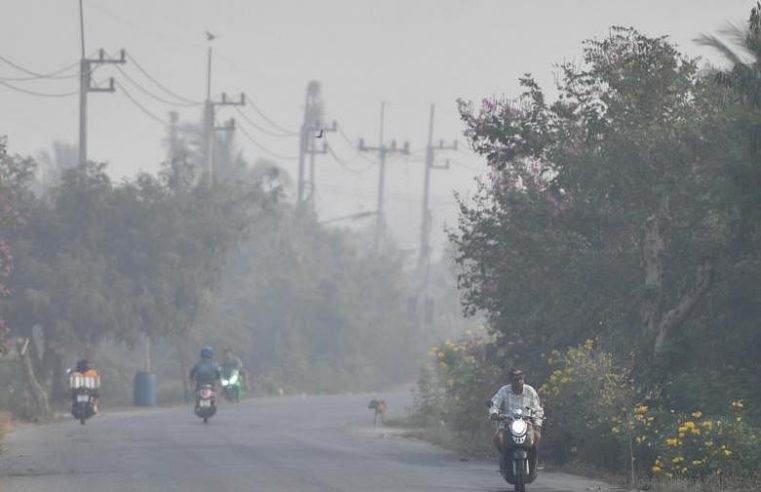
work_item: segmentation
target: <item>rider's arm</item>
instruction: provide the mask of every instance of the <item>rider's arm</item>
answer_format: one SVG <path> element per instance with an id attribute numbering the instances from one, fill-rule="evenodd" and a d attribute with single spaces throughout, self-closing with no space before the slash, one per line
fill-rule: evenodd
<path id="1" fill-rule="evenodd" d="M 492 405 L 489 411 L 490 416 L 493 415 L 498 415 L 501 411 L 504 405 L 505 388 L 508 386 L 503 386 L 492 398 Z"/>
<path id="2" fill-rule="evenodd" d="M 543 422 L 544 413 L 537 391 L 530 387 L 530 392 L 529 405 L 533 412 L 534 419 L 535 425 L 541 427 Z"/>

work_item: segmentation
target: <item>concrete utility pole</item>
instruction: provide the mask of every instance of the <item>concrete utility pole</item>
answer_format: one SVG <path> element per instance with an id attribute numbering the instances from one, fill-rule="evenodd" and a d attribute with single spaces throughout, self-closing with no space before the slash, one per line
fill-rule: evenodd
<path id="1" fill-rule="evenodd" d="M 106 58 L 103 48 L 99 52 L 99 57 L 94 59 L 87 58 L 85 52 L 84 20 L 82 0 L 79 0 L 81 47 L 80 72 L 79 117 L 79 136 L 78 159 L 79 166 L 86 164 L 88 156 L 87 149 L 87 94 L 90 92 L 115 92 L 113 76 L 110 80 L 107 88 L 93 87 L 91 75 L 93 66 L 103 64 L 122 64 L 126 63 L 125 56 L 125 52 L 122 48 L 120 59 L 116 60 Z"/>
<path id="2" fill-rule="evenodd" d="M 214 137 L 215 131 L 235 131 L 235 119 L 230 119 L 224 126 L 215 126 L 215 120 L 216 108 L 220 106 L 241 106 L 245 105 L 245 94 L 241 93 L 238 101 L 228 100 L 226 93 L 223 92 L 220 100 L 214 101 L 211 97 L 212 61 L 212 46 L 210 45 L 207 52 L 207 85 L 206 98 L 204 106 L 204 136 L 205 148 L 204 150 L 209 182 L 213 182 L 214 178 L 213 166 L 214 142 Z M 207 39 L 210 41 L 217 37 L 207 32 Z"/>
<path id="3" fill-rule="evenodd" d="M 437 147 L 432 146 L 433 137 L 435 104 L 432 104 L 430 110 L 428 141 L 426 149 L 423 195 L 420 246 L 420 254 L 418 264 L 419 268 L 427 265 L 430 260 L 430 234 L 432 226 L 432 215 L 429 208 L 430 175 L 432 169 L 449 169 L 449 162 L 442 166 L 435 165 L 435 152 L 445 150 L 457 150 L 457 144 L 456 140 L 451 146 L 445 146 L 442 139 Z"/>
<path id="4" fill-rule="evenodd" d="M 319 154 L 327 154 L 327 148 L 324 142 L 322 149 L 317 149 L 315 138 L 323 138 L 326 132 L 335 132 L 338 126 L 334 120 L 332 127 L 325 127 L 324 122 L 324 111 L 320 93 L 321 89 L 320 83 L 316 81 L 310 81 L 307 88 L 304 117 L 300 132 L 299 161 L 297 184 L 297 209 L 301 210 L 305 201 L 313 202 L 316 186 L 315 156 Z M 308 180 L 306 176 L 306 153 L 310 156 Z M 306 195 L 307 182 L 309 186 L 309 196 Z"/>
<path id="5" fill-rule="evenodd" d="M 397 153 L 409 155 L 409 143 L 406 141 L 403 148 L 397 148 L 396 141 L 392 141 L 391 146 L 386 146 L 384 142 L 384 130 L 385 108 L 386 102 L 381 102 L 379 142 L 379 147 L 366 147 L 362 138 L 359 142 L 359 151 L 366 152 L 378 152 L 380 159 L 378 190 L 376 213 L 376 224 L 374 240 L 374 247 L 378 251 L 381 239 L 385 232 L 385 215 L 384 211 L 385 195 L 385 168 L 387 155 Z"/>

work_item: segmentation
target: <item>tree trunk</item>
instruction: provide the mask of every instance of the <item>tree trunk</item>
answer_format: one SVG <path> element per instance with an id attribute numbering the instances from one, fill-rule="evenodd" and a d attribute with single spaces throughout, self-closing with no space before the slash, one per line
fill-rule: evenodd
<path id="1" fill-rule="evenodd" d="M 190 389 L 188 385 L 188 371 L 186 361 L 186 357 L 187 353 L 186 344 L 185 340 L 178 336 L 178 342 L 176 345 L 181 375 L 181 382 L 182 380 L 184 398 L 186 403 L 190 403 Z"/>
<path id="2" fill-rule="evenodd" d="M 692 284 L 681 293 L 675 305 L 668 309 L 664 306 L 663 283 L 663 257 L 667 247 L 667 235 L 670 218 L 670 207 L 668 195 L 660 199 L 658 210 L 645 221 L 642 250 L 642 264 L 644 271 L 644 295 L 641 307 L 641 317 L 647 342 L 652 344 L 652 354 L 655 359 L 662 353 L 666 341 L 676 327 L 684 321 L 710 285 L 712 274 L 712 266 L 707 260 L 698 267 Z"/>
<path id="3" fill-rule="evenodd" d="M 663 300 L 663 257 L 666 247 L 666 241 L 664 237 L 664 230 L 668 217 L 668 211 L 669 205 L 667 197 L 663 197 L 655 214 L 647 218 L 644 228 L 644 235 L 642 247 L 642 266 L 644 270 L 644 296 L 641 308 L 641 316 L 647 340 L 651 339 L 657 331 L 658 321 Z"/>
<path id="4" fill-rule="evenodd" d="M 711 283 L 713 270 L 712 265 L 706 261 L 698 267 L 693 284 L 681 294 L 675 306 L 661 316 L 657 328 L 654 346 L 654 354 L 656 357 L 661 354 L 666 340 L 676 326 L 683 322 L 707 290 Z"/>
<path id="5" fill-rule="evenodd" d="M 25 338 L 18 346 L 21 367 L 25 388 L 30 397 L 29 417 L 33 420 L 44 420 L 52 417 L 52 413 L 49 404 L 46 392 L 39 382 L 35 374 L 34 367 L 29 348 L 31 341 L 29 338 Z"/>
<path id="6" fill-rule="evenodd" d="M 58 402 L 62 402 L 67 401 L 69 396 L 68 385 L 66 379 L 66 374 L 64 364 L 64 356 L 59 350 L 51 349 L 52 368 L 51 393 L 51 400 Z"/>

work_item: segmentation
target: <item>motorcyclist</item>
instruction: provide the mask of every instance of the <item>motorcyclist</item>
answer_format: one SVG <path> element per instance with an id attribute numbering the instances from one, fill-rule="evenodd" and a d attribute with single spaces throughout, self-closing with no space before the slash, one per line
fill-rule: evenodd
<path id="1" fill-rule="evenodd" d="M 225 378 L 229 378 L 234 370 L 238 371 L 240 380 L 243 387 L 247 389 L 247 383 L 243 367 L 243 363 L 241 359 L 233 353 L 232 349 L 228 346 L 223 349 L 224 354 L 224 358 L 221 364 L 221 370 L 222 374 Z"/>
<path id="2" fill-rule="evenodd" d="M 536 451 L 541 441 L 541 430 L 544 414 L 537 391 L 525 382 L 525 372 L 517 367 L 510 370 L 511 383 L 500 388 L 498 392 L 492 397 L 492 405 L 489 410 L 490 418 L 496 420 L 500 414 L 508 414 L 514 410 L 520 410 L 524 411 L 528 408 L 530 413 L 533 417 L 534 446 Z M 499 423 L 494 439 L 494 443 L 501 455 L 504 449 L 504 442 L 505 428 L 504 423 Z M 501 468 L 505 466 L 505 459 L 501 456 L 500 463 Z"/>
<path id="3" fill-rule="evenodd" d="M 200 360 L 191 368 L 190 375 L 190 379 L 196 383 L 196 392 L 204 385 L 214 385 L 221 377 L 221 372 L 219 366 L 212 361 L 214 353 L 212 348 L 207 346 L 202 348 L 200 352 Z"/>
<path id="4" fill-rule="evenodd" d="M 82 359 L 77 362 L 74 373 L 86 378 L 92 378 L 90 386 L 90 390 L 91 402 L 93 414 L 99 413 L 99 395 L 100 377 L 96 369 L 90 367 L 88 360 Z M 76 391 L 72 391 L 72 396 L 73 402 L 75 405 L 77 396 Z"/>

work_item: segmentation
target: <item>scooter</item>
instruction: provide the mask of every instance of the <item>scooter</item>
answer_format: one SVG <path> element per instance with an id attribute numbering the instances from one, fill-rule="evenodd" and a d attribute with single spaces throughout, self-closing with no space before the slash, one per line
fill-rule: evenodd
<path id="1" fill-rule="evenodd" d="M 238 369 L 232 369 L 229 375 L 223 375 L 220 381 L 225 399 L 236 403 L 240 402 L 242 392 L 241 377 Z"/>
<path id="2" fill-rule="evenodd" d="M 216 396 L 212 384 L 204 384 L 197 390 L 196 399 L 196 404 L 194 410 L 195 413 L 198 417 L 203 419 L 204 424 L 208 423 L 208 420 L 215 414 L 217 409 L 216 402 Z"/>
<path id="3" fill-rule="evenodd" d="M 525 410 L 515 409 L 508 414 L 498 413 L 493 420 L 506 423 L 503 441 L 504 447 L 501 454 L 500 471 L 505 481 L 514 486 L 514 492 L 525 492 L 525 485 L 533 482 L 537 476 L 537 456 L 533 428 L 535 417 L 531 409 L 527 407 Z M 491 408 L 493 402 L 489 401 L 487 405 Z"/>
<path id="4" fill-rule="evenodd" d="M 100 384 L 99 377 L 86 376 L 81 373 L 69 371 L 70 380 L 70 387 L 72 391 L 72 407 L 71 412 L 74 417 L 80 421 L 81 425 L 85 425 L 86 420 L 92 417 L 95 413 L 96 392 Z"/>

